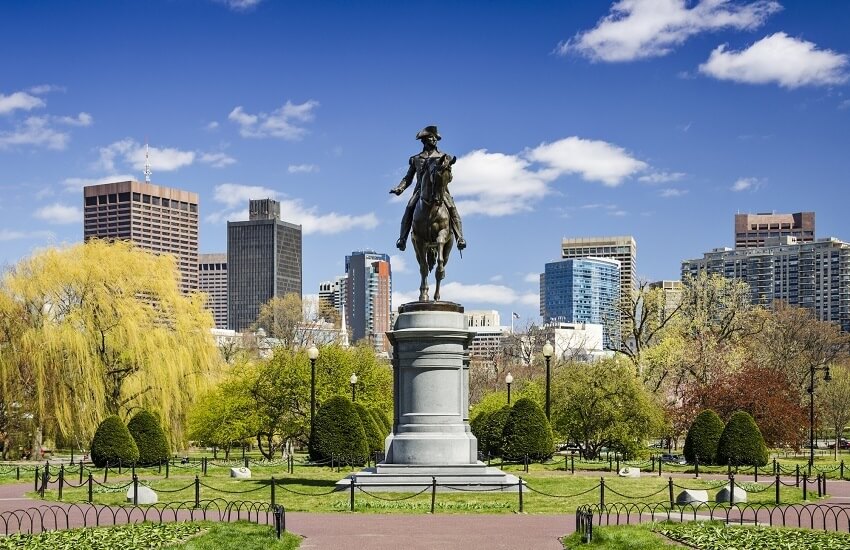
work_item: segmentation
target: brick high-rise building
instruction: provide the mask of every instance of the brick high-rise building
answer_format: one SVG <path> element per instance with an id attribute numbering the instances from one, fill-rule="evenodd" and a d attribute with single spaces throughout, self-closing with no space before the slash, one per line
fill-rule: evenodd
<path id="1" fill-rule="evenodd" d="M 143 182 L 125 181 L 84 187 L 84 241 L 94 238 L 129 240 L 141 248 L 157 253 L 171 253 L 175 258 L 180 274 L 180 287 L 183 292 L 198 291 L 198 194 Z"/>
<path id="2" fill-rule="evenodd" d="M 199 290 L 207 294 L 207 308 L 213 313 L 216 329 L 227 329 L 227 255 L 223 253 L 215 253 L 211 254 L 198 254 Z"/>
<path id="3" fill-rule="evenodd" d="M 390 347 L 385 332 L 390 330 L 392 281 L 389 255 L 367 250 L 354 252 L 345 258 L 345 266 L 347 277 L 345 284 L 345 309 L 346 321 L 352 332 L 352 337 L 355 342 L 365 338 L 369 339 L 377 352 L 388 352 Z"/>
<path id="4" fill-rule="evenodd" d="M 227 222 L 228 313 L 228 329 L 242 331 L 255 323 L 259 315 L 260 307 L 274 297 L 292 293 L 302 297 L 302 227 L 298 225 L 282 221 L 279 202 L 271 199 L 249 200 L 249 221 Z"/>
<path id="5" fill-rule="evenodd" d="M 791 214 L 762 213 L 752 214 L 735 214 L 735 249 L 757 248 L 764 246 L 767 239 L 790 236 L 796 237 L 797 242 L 813 242 L 815 238 L 815 212 L 800 212 Z"/>

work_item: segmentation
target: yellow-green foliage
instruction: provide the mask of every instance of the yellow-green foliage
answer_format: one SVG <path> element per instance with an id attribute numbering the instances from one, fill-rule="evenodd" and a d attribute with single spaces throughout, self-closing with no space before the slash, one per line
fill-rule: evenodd
<path id="1" fill-rule="evenodd" d="M 204 295 L 185 296 L 180 292 L 174 258 L 169 255 L 157 256 L 125 242 L 94 241 L 63 248 L 48 248 L 22 260 L 5 276 L 0 291 L 0 382 L 6 395 L 16 395 L 42 426 L 69 438 L 90 439 L 101 420 L 111 414 L 124 415 L 138 406 L 159 413 L 173 443 L 182 441 L 185 410 L 220 362 L 211 334 L 212 315 L 203 308 Z"/>

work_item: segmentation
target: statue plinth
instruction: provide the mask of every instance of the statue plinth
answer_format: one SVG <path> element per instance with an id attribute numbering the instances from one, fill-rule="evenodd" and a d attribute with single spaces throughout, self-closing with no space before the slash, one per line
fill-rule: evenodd
<path id="1" fill-rule="evenodd" d="M 430 483 L 433 476 L 440 483 L 458 483 L 505 484 L 505 490 L 516 490 L 518 479 L 478 461 L 477 442 L 468 422 L 469 345 L 474 335 L 465 325 L 462 306 L 451 302 L 414 302 L 402 305 L 393 330 L 387 333 L 393 348 L 393 371 L 394 405 L 393 432 L 385 440 L 385 462 L 355 475 L 358 483 L 377 483 L 369 490 L 421 490 L 419 483 Z M 340 488 L 347 488 L 350 482 L 346 478 L 339 483 Z"/>

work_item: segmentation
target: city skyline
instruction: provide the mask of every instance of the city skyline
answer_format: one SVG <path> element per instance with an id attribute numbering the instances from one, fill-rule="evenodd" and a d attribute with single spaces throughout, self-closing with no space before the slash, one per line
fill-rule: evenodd
<path id="1" fill-rule="evenodd" d="M 440 148 L 459 156 L 451 189 L 463 219 L 469 249 L 452 255 L 442 296 L 472 309 L 497 309 L 505 320 L 514 312 L 536 319 L 539 299 L 537 279 L 545 263 L 559 259 L 561 239 L 607 235 L 633 235 L 640 249 L 635 274 L 645 280 L 677 279 L 682 261 L 718 247 L 735 245 L 735 213 L 815 211 L 818 238 L 850 239 L 839 200 L 850 164 L 846 149 L 850 104 L 847 93 L 850 40 L 841 24 L 850 14 L 850 5 L 777 2 L 670 3 L 672 18 L 646 18 L 647 2 L 513 5 L 432 5 L 445 14 L 439 38 L 417 39 L 410 23 L 422 13 L 413 6 L 287 6 L 272 2 L 206 2 L 200 1 L 69 5 L 59 2 L 5 4 L 0 10 L 1 50 L 25 53 L 0 60 L 0 161 L 2 262 L 12 264 L 41 246 L 82 241 L 84 185 L 143 179 L 145 141 L 150 142 L 151 183 L 199 194 L 200 253 L 226 252 L 226 221 L 246 220 L 248 199 L 279 199 L 284 220 L 303 225 L 303 292 L 315 296 L 319 284 L 344 272 L 343 257 L 353 250 L 371 249 L 391 255 L 395 303 L 415 298 L 418 281 L 413 254 L 393 249 L 408 192 L 398 199 L 387 194 L 405 171 L 407 158 L 422 148 L 413 136 L 425 125 L 437 124 L 442 135 Z M 423 86 L 415 67 L 423 55 L 438 61 L 440 77 Z M 788 52 L 776 64 L 773 51 Z"/>

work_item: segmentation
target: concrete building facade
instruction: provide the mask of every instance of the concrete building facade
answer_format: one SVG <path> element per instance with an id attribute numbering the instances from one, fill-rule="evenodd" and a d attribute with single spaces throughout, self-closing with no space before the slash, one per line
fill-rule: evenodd
<path id="1" fill-rule="evenodd" d="M 796 238 L 798 242 L 813 242 L 815 238 L 815 212 L 799 212 L 791 214 L 761 213 L 753 214 L 735 214 L 735 249 L 758 248 L 765 246 L 768 239 L 791 236 Z"/>
<path id="2" fill-rule="evenodd" d="M 620 289 L 621 297 L 626 300 L 631 299 L 631 293 L 637 288 L 636 273 L 636 263 L 637 247 L 635 239 L 631 236 L 614 236 L 610 237 L 563 238 L 561 245 L 561 258 L 566 259 L 594 257 L 599 258 L 608 258 L 618 260 L 620 267 Z"/>
<path id="3" fill-rule="evenodd" d="M 198 254 L 198 268 L 199 290 L 207 295 L 207 308 L 213 313 L 216 329 L 227 329 L 227 253 Z"/>
<path id="4" fill-rule="evenodd" d="M 271 199 L 249 200 L 249 221 L 227 222 L 228 315 L 228 328 L 237 331 L 245 330 L 256 322 L 261 306 L 274 297 L 294 293 L 302 298 L 302 227 L 298 225 L 282 221 L 279 202 Z"/>
<path id="5" fill-rule="evenodd" d="M 369 250 L 351 252 L 345 259 L 346 278 L 345 285 L 345 308 L 346 322 L 352 334 L 352 339 L 356 342 L 365 338 L 371 341 L 377 353 L 385 353 L 389 351 L 390 345 L 385 333 L 390 330 L 392 283 L 392 275 L 389 255 Z"/>
<path id="6" fill-rule="evenodd" d="M 129 240 L 139 247 L 158 254 L 168 253 L 174 256 L 180 275 L 180 288 L 185 293 L 198 291 L 198 194 L 138 181 L 124 181 L 83 187 L 84 221 L 83 226 L 84 242 L 94 238 Z"/>

